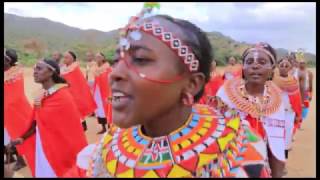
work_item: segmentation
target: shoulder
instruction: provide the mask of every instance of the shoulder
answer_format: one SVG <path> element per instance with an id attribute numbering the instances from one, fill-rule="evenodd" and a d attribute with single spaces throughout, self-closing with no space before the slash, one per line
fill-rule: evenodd
<path id="1" fill-rule="evenodd" d="M 260 175 L 263 171 L 268 176 L 266 160 L 267 158 L 267 154 L 266 145 L 262 139 L 251 127 L 245 120 L 240 117 L 238 113 L 234 110 L 225 106 L 224 112 L 222 115 L 219 111 L 212 108 L 208 108 L 203 105 L 199 105 L 195 107 L 200 120 L 202 118 L 210 121 L 211 125 L 211 131 L 204 135 L 205 138 L 201 142 L 201 144 L 205 144 L 206 148 L 202 151 L 198 152 L 200 161 L 204 164 L 217 163 L 224 172 L 230 172 L 225 176 L 246 177 L 246 176 L 253 177 L 257 175 L 251 174 L 253 170 Z M 207 160 L 200 160 L 203 155 L 207 155 Z M 226 167 L 223 162 L 227 162 L 230 166 Z M 209 141 L 210 137 L 213 141 Z M 194 149 L 198 149 L 196 145 Z M 197 145 L 197 142 L 193 143 Z"/>
<path id="2" fill-rule="evenodd" d="M 282 92 L 281 88 L 279 88 L 275 82 L 271 81 L 267 81 L 266 84 L 270 89 L 270 91 L 276 93 L 277 94 L 281 94 L 283 91 Z"/>
<path id="3" fill-rule="evenodd" d="M 45 96 L 51 97 L 49 96 L 60 97 L 62 98 L 60 99 L 69 100 L 69 98 L 72 98 L 72 95 L 69 90 L 69 85 L 64 83 L 58 83 L 60 84 L 55 84 L 48 92 L 47 91 Z"/>
<path id="4" fill-rule="evenodd" d="M 223 84 L 218 90 L 216 94 L 217 98 L 218 98 L 217 100 L 227 104 L 229 106 L 233 108 L 234 106 L 233 100 L 238 96 L 240 96 L 238 89 L 241 88 L 242 84 L 242 82 L 241 78 L 235 78 L 231 80 L 226 80 Z"/>
<path id="5" fill-rule="evenodd" d="M 67 66 L 63 66 L 61 69 L 61 75 L 64 75 L 69 73 L 77 69 L 78 68 L 80 68 L 79 63 L 80 62 L 75 61 L 77 62 L 73 62 L 71 65 Z"/>
<path id="6" fill-rule="evenodd" d="M 17 65 L 10 68 L 10 69 L 4 72 L 4 82 L 7 83 L 14 82 L 23 78 L 23 67 L 19 65 Z"/>

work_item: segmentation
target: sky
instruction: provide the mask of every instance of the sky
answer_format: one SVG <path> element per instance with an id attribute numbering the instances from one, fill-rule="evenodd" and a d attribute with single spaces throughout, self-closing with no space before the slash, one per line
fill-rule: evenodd
<path id="1" fill-rule="evenodd" d="M 293 51 L 299 48 L 304 48 L 307 52 L 316 53 L 316 2 L 279 2 L 249 3 L 229 2 L 225 3 L 207 2 L 199 3 L 201 2 L 172 2 L 160 2 L 160 9 L 156 13 L 169 15 L 176 18 L 180 18 L 188 20 L 195 24 L 205 31 L 211 32 L 217 31 L 238 41 L 250 43 L 254 43 L 262 41 L 267 42 L 276 48 L 284 48 Z M 109 31 L 120 28 L 127 24 L 130 16 L 135 15 L 141 10 L 143 3 L 141 2 L 123 3 L 99 2 L 95 3 L 87 2 L 76 3 L 72 2 L 58 3 L 55 2 L 35 3 L 4 2 L 4 12 L 27 17 L 43 17 L 53 21 L 64 23 L 64 24 L 82 29 L 94 29 L 104 31 Z"/>

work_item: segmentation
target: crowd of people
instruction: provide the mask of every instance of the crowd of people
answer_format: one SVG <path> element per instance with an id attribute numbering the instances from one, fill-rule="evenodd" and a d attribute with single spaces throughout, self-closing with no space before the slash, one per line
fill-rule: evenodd
<path id="1" fill-rule="evenodd" d="M 229 57 L 228 65 L 222 73 L 217 71 L 211 45 L 205 33 L 195 25 L 188 21 L 164 15 L 151 15 L 152 3 L 130 19 L 128 25 L 121 29 L 119 43 L 114 58 L 108 61 L 102 52 L 86 53 L 87 63 L 84 74 L 81 70 L 74 51 L 66 51 L 63 55 L 59 52 L 52 53 L 52 57 L 38 60 L 34 67 L 33 80 L 42 86 L 31 105 L 28 101 L 24 92 L 23 68 L 19 65 L 17 53 L 12 49 L 5 49 L 4 54 L 4 146 L 6 157 L 6 164 L 12 163 L 16 153 L 15 171 L 28 165 L 33 177 L 282 177 L 286 170 L 285 166 L 294 136 L 307 116 L 309 104 L 311 100 L 313 75 L 307 68 L 303 56 L 296 54 L 290 54 L 284 57 L 278 57 L 274 49 L 267 43 L 257 43 L 243 52 L 239 63 L 235 57 Z M 102 129 L 96 134 L 104 134 L 97 144 L 88 144 L 85 133 L 87 128 L 86 119 L 90 116 L 95 116 Z M 11 170 L 8 165 L 5 174 Z"/>

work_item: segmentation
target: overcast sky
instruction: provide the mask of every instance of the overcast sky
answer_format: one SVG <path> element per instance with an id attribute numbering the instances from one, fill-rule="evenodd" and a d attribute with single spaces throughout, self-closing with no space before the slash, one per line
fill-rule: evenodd
<path id="1" fill-rule="evenodd" d="M 210 2 L 202 3 L 189 2 L 183 3 L 170 3 L 160 3 L 161 7 L 159 11 L 160 14 L 167 14 L 175 17 L 189 20 L 197 25 L 205 31 L 218 31 L 238 41 L 244 41 L 250 43 L 261 41 L 269 42 L 274 48 L 285 48 L 293 51 L 299 48 L 303 48 L 312 53 L 316 52 L 316 2 L 298 3 L 269 2 L 267 3 L 208 3 Z M 29 17 L 42 17 L 71 26 L 83 29 L 95 29 L 103 31 L 108 31 L 116 29 L 125 25 L 128 21 L 129 17 L 136 14 L 141 10 L 143 3 L 71 3 L 28 3 L 6 2 L 4 5 L 4 12 Z"/>

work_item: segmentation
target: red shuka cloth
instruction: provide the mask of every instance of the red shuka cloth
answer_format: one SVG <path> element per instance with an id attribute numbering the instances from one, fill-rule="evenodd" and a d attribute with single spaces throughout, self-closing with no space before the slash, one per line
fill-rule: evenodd
<path id="1" fill-rule="evenodd" d="M 215 96 L 217 91 L 218 91 L 218 89 L 222 86 L 224 82 L 223 78 L 220 74 L 216 74 L 218 75 L 213 76 L 207 84 L 206 84 L 204 93 L 200 100 L 199 101 L 200 104 L 205 104 L 209 102 L 207 102 L 208 100 L 208 96 Z"/>
<path id="2" fill-rule="evenodd" d="M 249 113 L 246 118 L 253 130 L 257 133 L 262 137 L 264 138 L 266 137 L 266 133 L 263 126 L 262 122 L 257 119 L 258 118 L 253 118 Z"/>
<path id="3" fill-rule="evenodd" d="M 67 87 L 62 87 L 51 95 L 43 99 L 40 108 L 35 106 L 34 114 L 34 118 L 37 122 L 37 124 L 41 138 L 42 147 L 45 154 L 51 166 L 58 177 L 62 176 L 71 168 L 76 164 L 77 155 L 83 148 L 87 146 L 87 141 L 81 125 L 79 122 L 80 114 L 69 90 Z"/>
<path id="4" fill-rule="evenodd" d="M 73 67 L 69 67 L 72 68 L 71 71 L 66 72 L 62 74 L 63 78 L 65 78 L 70 86 L 70 91 L 73 96 L 81 115 L 81 119 L 83 119 L 87 116 L 93 113 L 97 107 L 93 97 L 91 93 L 90 88 L 87 82 L 80 69 L 79 65 L 75 63 L 69 66 L 75 66 Z"/>
<path id="5" fill-rule="evenodd" d="M 235 78 L 239 77 L 240 79 L 242 76 L 242 65 L 238 64 L 237 64 L 233 66 L 229 65 L 228 64 L 225 68 L 225 72 L 223 76 L 223 79 L 226 80 L 225 73 L 232 73 Z"/>
<path id="6" fill-rule="evenodd" d="M 28 101 L 25 95 L 24 90 L 24 83 L 23 72 L 21 67 L 13 67 L 5 72 L 4 89 L 4 126 L 7 130 L 9 135 L 12 140 L 20 137 L 28 130 L 31 125 L 32 121 L 32 107 Z M 17 150 L 20 155 L 25 155 L 28 164 L 31 169 L 34 169 L 34 164 L 32 164 L 32 160 L 34 157 L 34 147 L 30 143 L 33 139 L 27 139 L 24 144 L 16 146 Z"/>
<path id="7" fill-rule="evenodd" d="M 96 90 L 97 86 L 99 87 L 102 101 L 104 109 L 105 114 L 107 119 L 107 123 L 110 124 L 112 123 L 112 105 L 108 100 L 108 99 L 111 95 L 111 89 L 109 85 L 109 75 L 112 70 L 111 67 L 106 67 L 108 66 L 104 65 L 103 66 L 98 69 L 100 69 L 100 73 L 99 74 L 95 76 L 94 88 L 94 92 Z"/>

